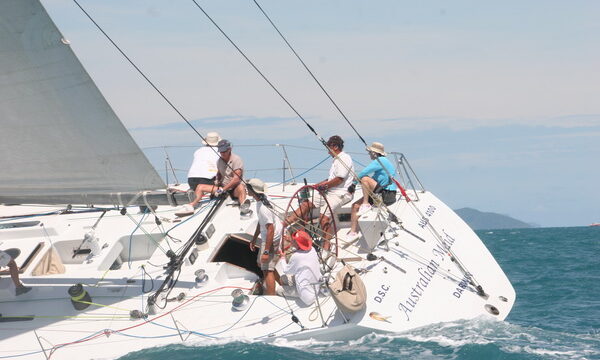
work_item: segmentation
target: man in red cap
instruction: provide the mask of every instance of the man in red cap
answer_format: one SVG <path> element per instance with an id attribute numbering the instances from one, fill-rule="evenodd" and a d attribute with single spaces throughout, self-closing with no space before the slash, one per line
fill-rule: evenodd
<path id="1" fill-rule="evenodd" d="M 280 284 L 282 284 L 285 295 L 298 296 L 305 305 L 309 306 L 314 303 L 320 287 L 319 282 L 321 275 L 318 256 L 312 245 L 312 239 L 310 235 L 304 231 L 300 230 L 292 235 L 292 244 L 296 249 L 287 263 L 285 256 L 281 256 L 280 260 L 282 273 L 279 277 Z"/>

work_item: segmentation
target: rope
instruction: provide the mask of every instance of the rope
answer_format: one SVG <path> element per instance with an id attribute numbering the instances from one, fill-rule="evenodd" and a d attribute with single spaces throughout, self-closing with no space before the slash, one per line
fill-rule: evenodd
<path id="1" fill-rule="evenodd" d="M 144 220 L 146 216 L 147 212 L 144 212 L 140 220 L 136 225 L 136 226 L 132 232 L 129 237 L 129 241 L 128 258 L 128 266 L 130 270 L 131 268 L 131 256 L 132 244 L 133 236 L 134 234 L 141 225 Z M 132 218 L 131 216 L 128 217 Z"/>
<path id="2" fill-rule="evenodd" d="M 121 311 L 129 312 L 131 310 L 112 306 L 108 305 L 101 304 L 97 303 L 84 301 L 79 299 L 72 299 L 73 301 L 85 304 L 92 305 L 100 307 L 104 307 L 113 309 Z M 85 295 L 85 293 L 81 295 L 81 297 L 82 299 Z"/>
<path id="3" fill-rule="evenodd" d="M 108 331 L 112 334 L 117 333 L 121 333 L 147 324 L 157 320 L 170 314 L 185 306 L 197 298 L 204 295 L 224 289 L 231 288 L 237 289 L 241 287 L 227 286 L 223 286 L 218 288 L 212 289 L 198 294 L 169 311 L 155 317 L 151 319 L 146 319 L 145 321 L 117 330 L 106 329 L 92 334 L 83 338 L 71 342 L 55 345 L 52 349 L 54 351 L 62 347 L 70 345 L 77 344 L 93 340 L 103 335 Z M 247 291 L 251 289 L 245 288 L 240 288 Z"/>
<path id="4" fill-rule="evenodd" d="M 162 247 L 160 243 L 155 240 L 154 238 L 142 225 L 144 218 L 147 214 L 147 213 L 142 214 L 142 218 L 139 222 L 136 222 L 134 218 L 128 213 L 130 212 L 126 212 L 126 214 L 131 221 L 135 224 L 136 224 L 136 228 L 134 230 L 130 235 L 130 243 L 131 245 L 132 237 L 133 235 L 138 228 L 143 231 L 145 235 L 156 244 L 158 249 L 160 249 L 165 255 L 167 251 Z M 131 268 L 131 264 L 129 264 L 129 268 Z M 129 252 L 129 258 L 130 256 L 131 255 Z M 131 251 L 131 247 L 130 245 L 130 249 Z"/>

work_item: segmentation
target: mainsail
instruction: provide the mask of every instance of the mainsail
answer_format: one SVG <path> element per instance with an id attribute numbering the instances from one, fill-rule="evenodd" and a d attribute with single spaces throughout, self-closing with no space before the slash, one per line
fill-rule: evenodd
<path id="1" fill-rule="evenodd" d="M 71 203 L 78 198 L 100 198 L 105 194 L 128 193 L 165 188 L 165 184 L 148 161 L 104 98 L 38 0 L 1 0 L 0 8 L 0 203 Z"/>

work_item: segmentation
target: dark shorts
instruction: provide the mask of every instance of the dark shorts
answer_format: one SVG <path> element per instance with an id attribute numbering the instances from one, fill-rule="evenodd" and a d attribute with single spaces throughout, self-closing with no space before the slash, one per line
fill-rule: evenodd
<path id="1" fill-rule="evenodd" d="M 379 194 L 381 195 L 383 203 L 387 206 L 391 205 L 392 204 L 396 201 L 396 196 L 397 192 L 383 189 L 381 187 L 378 183 L 374 189 L 374 193 Z M 372 206 L 373 202 L 373 201 L 371 197 L 370 196 L 368 200 Z"/>
<path id="2" fill-rule="evenodd" d="M 191 190 L 195 191 L 197 186 L 201 184 L 209 185 L 213 185 L 214 183 L 214 177 L 210 179 L 206 178 L 194 177 L 190 178 L 188 178 L 188 184 Z"/>

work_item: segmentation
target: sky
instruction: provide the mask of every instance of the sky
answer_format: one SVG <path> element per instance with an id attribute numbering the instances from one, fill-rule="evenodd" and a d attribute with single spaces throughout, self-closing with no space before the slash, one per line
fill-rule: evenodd
<path id="1" fill-rule="evenodd" d="M 308 1 L 258 0 L 366 141 L 381 141 L 388 151 L 403 153 L 425 187 L 454 209 L 465 207 L 504 214 L 540 226 L 581 226 L 600 221 L 600 167 L 600 45 L 600 1 L 505 1 L 496 3 L 475 1 Z M 247 174 L 278 182 L 282 177 L 282 147 L 256 145 L 286 144 L 292 166 L 308 169 L 327 157 L 316 137 L 245 61 L 190 0 L 78 0 L 95 19 L 202 134 L 215 130 L 234 144 L 234 150 L 246 160 Z M 180 181 L 184 181 L 198 137 L 117 52 L 71 0 L 41 0 L 49 13 L 121 120 L 161 174 L 165 174 L 165 147 Z M 362 143 L 292 54 L 251 0 L 197 1 L 224 31 L 237 43 L 322 137 L 340 134 L 359 163 L 368 162 Z M 327 177 L 327 161 L 307 176 L 309 182 Z"/>

